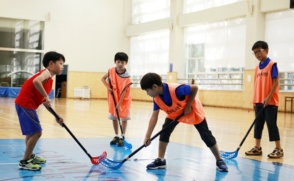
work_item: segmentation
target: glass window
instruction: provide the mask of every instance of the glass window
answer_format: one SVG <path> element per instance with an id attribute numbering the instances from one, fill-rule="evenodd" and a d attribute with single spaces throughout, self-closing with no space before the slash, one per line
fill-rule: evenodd
<path id="1" fill-rule="evenodd" d="M 16 19 L 0 18 L 0 86 L 17 87 L 21 87 L 26 80 L 41 69 L 41 60 L 44 53 L 43 41 L 44 23 L 40 21 L 26 20 Z"/>
<path id="2" fill-rule="evenodd" d="M 266 21 L 265 38 L 269 46 L 269 57 L 276 61 L 277 61 L 279 70 L 282 72 L 294 71 L 294 22 L 294 10 L 289 10 L 291 11 L 284 11 L 271 13 L 267 13 L 266 16 Z"/>
<path id="3" fill-rule="evenodd" d="M 0 85 L 6 85 L 10 87 L 21 87 L 23 84 L 25 80 L 26 80 L 32 75 L 39 71 L 41 67 L 40 62 L 41 62 L 42 54 L 40 53 L 20 52 L 14 51 L 16 52 L 8 51 L 0 51 L 0 55 L 1 59 L 0 64 Z"/>
<path id="4" fill-rule="evenodd" d="M 0 47 L 11 48 L 32 49 L 39 50 L 43 50 L 43 38 L 44 22 L 37 21 L 21 20 L 12 19 L 0 18 Z"/>
<path id="5" fill-rule="evenodd" d="M 184 13 L 189 13 L 198 11 L 211 8 L 225 5 L 233 3 L 240 1 L 244 1 L 242 0 L 184 0 Z"/>
<path id="6" fill-rule="evenodd" d="M 246 33 L 245 22 L 245 18 L 239 18 L 235 19 L 189 27 L 184 29 L 184 38 L 186 45 L 185 51 L 186 65 L 186 78 L 199 77 L 198 75 L 205 76 L 197 80 L 202 84 L 202 88 L 213 89 L 241 89 L 242 77 L 245 64 L 245 37 Z M 232 76 L 234 72 L 239 76 Z M 191 75 L 195 73 L 195 77 Z"/>
<path id="7" fill-rule="evenodd" d="M 170 0 L 132 0 L 132 23 L 135 24 L 143 23 L 156 20 L 165 18 L 169 17 L 170 13 Z"/>
<path id="8" fill-rule="evenodd" d="M 134 79 L 138 79 L 146 73 L 151 72 L 155 72 L 163 76 L 167 74 L 169 66 L 168 62 L 169 48 L 169 30 L 160 31 L 134 37 L 131 37 L 130 42 L 130 72 L 133 78 Z"/>

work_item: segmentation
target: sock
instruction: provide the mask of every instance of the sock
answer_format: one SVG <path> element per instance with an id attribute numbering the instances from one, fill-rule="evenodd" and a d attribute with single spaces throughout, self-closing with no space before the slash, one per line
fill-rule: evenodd
<path id="1" fill-rule="evenodd" d="M 161 161 L 164 161 L 166 159 L 158 157 Z"/>
<path id="2" fill-rule="evenodd" d="M 116 133 L 115 137 L 119 137 L 118 133 L 117 135 Z"/>

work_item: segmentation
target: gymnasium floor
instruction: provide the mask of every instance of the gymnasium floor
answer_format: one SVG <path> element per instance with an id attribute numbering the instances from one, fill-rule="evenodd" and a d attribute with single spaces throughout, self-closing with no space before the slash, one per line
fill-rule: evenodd
<path id="1" fill-rule="evenodd" d="M 196 180 L 205 181 L 223 180 L 236 181 L 260 180 L 273 181 L 279 180 L 284 181 L 294 180 L 294 157 L 291 153 L 294 149 L 294 114 L 279 113 L 278 124 L 280 131 L 281 143 L 285 153 L 284 157 L 280 159 L 268 159 L 266 155 L 274 149 L 274 144 L 268 141 L 267 127 L 264 128 L 262 143 L 263 155 L 255 157 L 247 157 L 243 154 L 254 145 L 254 140 L 251 132 L 241 149 L 237 158 L 232 160 L 225 160 L 229 168 L 229 173 L 220 172 L 216 170 L 214 157 L 201 140 L 198 133 L 192 125 L 179 124 L 173 133 L 166 153 L 167 165 L 167 170 L 146 170 L 146 165 L 157 157 L 158 138 L 148 147 L 143 149 L 123 164 L 121 168 L 117 170 L 108 169 L 101 165 L 92 165 L 89 158 L 71 137 L 66 130 L 58 125 L 51 114 L 41 105 L 38 111 L 43 129 L 43 134 L 35 149 L 35 153 L 46 158 L 47 162 L 41 171 L 18 170 L 18 161 L 22 158 L 24 150 L 24 138 L 21 134 L 17 117 L 13 103 L 14 99 L 8 98 L 0 98 L 0 181 L 14 180 L 29 181 L 35 180 L 39 181 L 46 180 L 77 180 L 128 181 L 164 181 L 192 181 Z M 126 140 L 134 145 L 132 150 L 108 145 L 113 136 L 112 124 L 107 118 L 107 102 L 103 100 L 89 100 L 55 99 L 51 105 L 64 119 L 66 124 L 92 156 L 98 156 L 105 150 L 108 154 L 108 158 L 114 160 L 121 160 L 142 145 L 150 116 L 152 112 L 152 102 L 133 102 L 132 113 L 132 119 L 128 124 Z M 209 127 L 216 139 L 221 150 L 228 151 L 235 151 L 254 119 L 253 111 L 244 110 L 205 107 L 206 115 Z M 164 120 L 165 114 L 161 113 L 153 135 L 159 131 Z"/>

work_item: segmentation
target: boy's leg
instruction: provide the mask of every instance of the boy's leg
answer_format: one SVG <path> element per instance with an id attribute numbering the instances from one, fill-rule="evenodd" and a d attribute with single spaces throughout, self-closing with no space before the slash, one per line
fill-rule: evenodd
<path id="1" fill-rule="evenodd" d="M 226 172 L 228 171 L 228 168 L 225 163 L 221 158 L 218 146 L 216 142 L 216 141 L 215 137 L 214 137 L 209 129 L 205 118 L 200 124 L 194 125 L 195 127 L 198 131 L 202 140 L 204 141 L 207 147 L 209 147 L 212 153 L 216 159 L 216 162 L 217 168 L 219 171 Z"/>
<path id="2" fill-rule="evenodd" d="M 117 136 L 118 134 L 118 121 L 116 120 L 112 120 L 113 126 L 114 131 Z"/>
<path id="3" fill-rule="evenodd" d="M 158 158 L 154 161 L 151 163 L 147 165 L 147 169 L 161 169 L 166 168 L 166 160 L 164 159 L 166 150 L 169 140 L 169 138 L 174 129 L 178 123 L 170 127 L 161 134 L 160 135 L 159 141 L 158 154 Z M 165 122 L 162 127 L 163 128 L 164 128 L 168 125 L 175 120 L 168 119 L 170 118 L 166 118 Z"/>
<path id="4" fill-rule="evenodd" d="M 35 133 L 31 135 L 27 135 L 26 138 L 26 148 L 25 153 L 23 159 L 23 160 L 27 160 L 31 159 L 31 157 L 33 153 L 33 151 L 38 140 L 41 137 L 42 133 L 42 132 L 37 132 L 39 133 Z"/>
<path id="5" fill-rule="evenodd" d="M 246 155 L 251 156 L 262 155 L 261 142 L 262 132 L 264 127 L 265 121 L 265 113 L 263 108 L 263 104 L 256 104 L 255 107 L 255 111 L 256 121 L 254 126 L 254 130 L 255 146 L 250 150 L 245 152 Z M 261 110 L 262 111 L 259 115 L 258 114 Z M 258 116 L 257 118 L 257 114 Z"/>
<path id="6" fill-rule="evenodd" d="M 129 121 L 122 121 L 122 127 L 124 135 L 126 134 L 127 122 Z"/>
<path id="7" fill-rule="evenodd" d="M 121 133 L 121 136 L 118 141 L 117 146 L 122 147 L 126 146 L 124 145 L 124 141 L 123 136 L 125 135 L 127 126 L 127 120 L 123 119 L 122 118 L 121 125 L 122 123 L 122 128 L 124 135 Z"/>
<path id="8" fill-rule="evenodd" d="M 280 144 L 280 139 L 279 130 L 277 126 L 277 121 L 278 107 L 269 105 L 270 106 L 266 106 L 265 111 L 265 119 L 267 124 L 269 137 L 269 141 L 275 141 L 276 146 L 273 152 L 269 154 L 268 153 L 268 157 L 273 158 L 279 158 L 283 156 L 284 154 Z"/>
<path id="9" fill-rule="evenodd" d="M 24 108 L 18 105 L 14 105 L 16 106 L 16 110 L 19 118 L 20 125 L 22 132 L 23 135 L 26 135 L 25 142 L 26 144 L 26 148 L 25 153 L 23 158 L 24 159 L 19 162 L 19 168 L 23 169 L 32 170 L 40 170 L 42 167 L 39 165 L 34 163 L 35 158 L 32 158 L 32 154 L 37 142 L 40 137 L 42 133 L 42 130 L 38 116 L 36 113 L 36 110 Z M 45 162 L 47 160 L 43 159 L 44 163 Z"/>
<path id="10" fill-rule="evenodd" d="M 113 139 L 110 143 L 110 145 L 114 145 L 118 144 L 119 140 L 118 131 L 118 121 L 116 120 L 112 120 L 114 132 L 115 132 L 115 135 Z"/>

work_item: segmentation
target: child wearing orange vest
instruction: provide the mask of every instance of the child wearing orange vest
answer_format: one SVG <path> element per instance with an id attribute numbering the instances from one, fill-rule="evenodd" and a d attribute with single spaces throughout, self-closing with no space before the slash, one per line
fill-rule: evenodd
<path id="1" fill-rule="evenodd" d="M 268 154 L 268 158 L 281 158 L 284 154 L 280 144 L 280 140 L 279 131 L 277 125 L 277 118 L 279 99 L 279 74 L 276 62 L 267 57 L 268 53 L 268 44 L 263 41 L 257 41 L 252 48 L 253 53 L 260 62 L 256 67 L 255 71 L 254 80 L 254 84 L 253 107 L 257 116 L 254 130 L 255 146 L 250 150 L 244 153 L 249 156 L 256 155 L 262 155 L 261 142 L 261 138 L 263 129 L 265 122 L 267 123 L 269 138 L 270 141 L 275 141 L 276 146 L 272 153 Z M 261 113 L 258 115 L 259 111 Z"/>
<path id="2" fill-rule="evenodd" d="M 37 142 L 42 134 L 42 130 L 38 116 L 36 110 L 42 102 L 46 108 L 50 106 L 50 100 L 48 95 L 52 89 L 52 85 L 53 81 L 52 77 L 57 74 L 62 74 L 63 66 L 65 59 L 63 55 L 56 52 L 48 52 L 44 55 L 43 62 L 43 66 L 46 68 L 38 72 L 27 80 L 25 82 L 21 89 L 19 94 L 15 100 L 15 105 L 16 109 L 19 119 L 22 134 L 26 136 L 25 140 L 26 146 L 25 152 L 23 158 L 19 163 L 19 168 L 29 170 L 40 170 L 42 167 L 38 164 L 42 164 L 46 162 L 46 160 L 33 154 L 33 151 Z M 62 123 L 64 119 L 60 118 L 57 122 Z"/>
<path id="3" fill-rule="evenodd" d="M 119 136 L 118 131 L 118 120 L 117 122 L 118 117 L 116 111 L 117 108 L 119 113 L 119 118 L 121 119 L 123 132 L 125 134 L 127 126 L 127 120 L 130 120 L 131 95 L 130 88 L 131 84 L 132 84 L 130 76 L 128 72 L 125 67 L 128 62 L 128 55 L 123 52 L 117 52 L 114 58 L 114 62 L 116 66 L 109 69 L 107 73 L 103 76 L 101 80 L 108 90 L 108 95 L 109 115 L 109 119 L 112 120 L 113 124 L 114 131 L 116 135 L 110 143 L 112 145 L 116 145 L 122 147 L 124 146 L 123 135 Z M 114 102 L 111 92 L 114 94 L 115 100 Z M 114 104 L 117 103 L 117 105 Z"/>
<path id="4" fill-rule="evenodd" d="M 145 138 L 144 143 L 147 147 L 150 143 L 150 138 L 158 119 L 159 109 L 163 110 L 167 115 L 163 128 L 170 124 L 173 121 L 180 115 L 183 113 L 185 114 L 177 122 L 181 122 L 194 125 L 198 131 L 202 139 L 205 143 L 210 149 L 216 159 L 216 164 L 219 171 L 225 172 L 229 171 L 225 163 L 221 158 L 216 140 L 209 129 L 206 121 L 205 116 L 204 110 L 200 101 L 196 96 L 198 89 L 197 85 L 175 84 L 170 84 L 162 83 L 161 77 L 155 73 L 146 73 L 142 78 L 140 82 L 141 88 L 146 91 L 148 95 L 154 98 L 154 104 L 153 113 L 150 119 L 148 129 Z M 166 160 L 164 159 L 165 153 L 169 140 L 170 136 L 177 124 L 176 124 L 160 134 L 159 143 L 159 149 L 158 158 L 153 162 L 147 165 L 147 169 L 162 169 L 166 168 Z"/>

